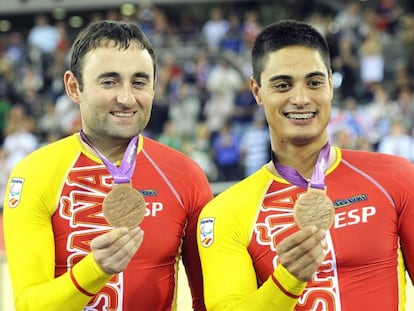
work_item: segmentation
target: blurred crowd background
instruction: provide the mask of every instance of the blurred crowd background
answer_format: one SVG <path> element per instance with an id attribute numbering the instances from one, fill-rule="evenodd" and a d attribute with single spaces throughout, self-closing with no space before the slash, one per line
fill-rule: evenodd
<path id="1" fill-rule="evenodd" d="M 335 90 L 331 123 L 329 129 L 332 143 L 344 148 L 363 149 L 400 155 L 414 161 L 414 3 L 410 1 L 387 0 L 369 1 L 195 1 L 177 2 L 140 1 L 106 8 L 71 12 L 53 9 L 25 14 L 0 15 L 0 200 L 3 201 L 5 184 L 11 169 L 19 160 L 37 148 L 80 130 L 79 108 L 65 96 L 62 76 L 68 67 L 69 47 L 80 28 L 95 20 L 104 19 L 127 20 L 139 24 L 155 46 L 159 67 L 155 98 L 151 120 L 144 134 L 187 154 L 202 166 L 211 182 L 222 182 L 239 180 L 262 166 L 269 158 L 269 136 L 263 113 L 256 103 L 249 89 L 250 63 L 250 49 L 255 36 L 265 25 L 284 18 L 294 18 L 309 22 L 320 30 L 327 38 L 331 49 Z"/>

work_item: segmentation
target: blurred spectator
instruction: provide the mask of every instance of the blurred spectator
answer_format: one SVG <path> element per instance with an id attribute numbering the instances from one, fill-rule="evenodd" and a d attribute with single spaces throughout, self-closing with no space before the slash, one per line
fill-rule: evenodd
<path id="1" fill-rule="evenodd" d="M 376 2 L 375 11 L 378 15 L 377 26 L 379 30 L 393 34 L 397 31 L 398 23 L 399 18 L 401 14 L 401 10 L 396 4 L 395 0 L 380 0 Z"/>
<path id="2" fill-rule="evenodd" d="M 207 176 L 210 182 L 215 182 L 218 178 L 218 172 L 217 167 L 214 162 L 212 157 L 210 145 L 210 134 L 204 122 L 200 122 L 197 126 L 193 140 L 186 141 L 183 146 L 183 151 L 199 164 L 203 169 Z"/>
<path id="3" fill-rule="evenodd" d="M 240 72 L 235 68 L 230 59 L 226 58 L 227 55 L 217 58 L 216 64 L 212 67 L 208 77 L 207 84 L 207 89 L 213 97 L 215 93 L 219 93 L 228 98 L 228 100 L 233 102 L 235 98 L 237 92 L 241 89 L 244 82 L 243 78 Z"/>
<path id="4" fill-rule="evenodd" d="M 193 137 L 195 133 L 201 106 L 200 100 L 195 92 L 194 88 L 190 85 L 183 82 L 179 87 L 178 98 L 171 102 L 169 109 L 169 119 L 174 125 L 177 134 L 185 140 Z"/>
<path id="5" fill-rule="evenodd" d="M 61 51 L 55 53 L 55 59 L 52 65 L 48 69 L 48 74 L 50 78 L 50 83 L 49 88 L 45 91 L 48 91 L 43 95 L 49 99 L 54 101 L 58 99 L 61 95 L 65 94 L 64 86 L 62 76 L 63 78 L 64 73 L 67 68 L 66 57 L 66 53 Z"/>
<path id="6" fill-rule="evenodd" d="M 76 103 L 72 102 L 69 98 L 65 93 L 59 97 L 56 101 L 54 111 L 56 120 L 59 120 L 59 131 L 63 136 L 67 136 L 80 130 L 81 125 L 79 107 Z"/>
<path id="7" fill-rule="evenodd" d="M 150 2 L 145 1 L 141 1 L 138 8 L 137 13 L 137 21 L 140 26 L 147 36 L 150 37 L 154 24 L 154 13 L 153 8 Z"/>
<path id="8" fill-rule="evenodd" d="M 16 70 L 21 66 L 25 64 L 27 60 L 27 52 L 23 36 L 22 34 L 17 32 L 13 32 L 8 36 L 8 40 L 7 44 L 5 48 L 5 56 L 9 61 L 11 66 Z"/>
<path id="9" fill-rule="evenodd" d="M 40 55 L 46 57 L 48 56 L 52 56 L 56 49 L 61 38 L 60 34 L 58 30 L 55 26 L 51 25 L 47 16 L 42 14 L 35 16 L 34 25 L 30 30 L 28 36 L 27 41 L 30 48 L 34 48 L 42 54 Z"/>
<path id="10" fill-rule="evenodd" d="M 340 148 L 345 149 L 358 149 L 357 140 L 356 138 L 351 136 L 350 132 L 342 128 L 332 134 L 331 139 L 332 143 Z"/>
<path id="11" fill-rule="evenodd" d="M 218 172 L 218 181 L 231 181 L 238 180 L 242 177 L 241 168 L 240 141 L 240 136 L 231 129 L 231 122 L 227 122 L 229 121 L 223 123 L 218 133 L 213 139 L 212 150 L 213 157 L 217 166 Z"/>
<path id="12" fill-rule="evenodd" d="M 166 94 L 166 88 L 160 87 L 156 87 L 155 92 L 154 103 L 152 107 L 151 117 L 149 122 L 147 126 L 144 131 L 145 135 L 151 138 L 156 139 L 163 132 L 164 128 L 164 123 L 168 121 L 169 109 L 168 101 L 168 97 Z"/>
<path id="13" fill-rule="evenodd" d="M 172 148 L 182 151 L 183 147 L 183 141 L 176 131 L 176 128 L 174 123 L 169 120 L 163 124 L 163 130 L 159 136 L 158 139 L 159 142 Z"/>
<path id="14" fill-rule="evenodd" d="M 201 121 L 205 121 L 205 116 L 203 112 L 206 103 L 209 98 L 210 94 L 207 88 L 208 77 L 210 73 L 211 69 L 211 65 L 208 58 L 206 51 L 202 50 L 198 51 L 195 57 L 194 68 L 194 78 L 198 96 L 199 96 L 201 106 L 200 107 L 200 111 L 198 119 Z"/>
<path id="15" fill-rule="evenodd" d="M 412 13 L 407 13 L 404 18 L 401 19 L 401 26 L 400 30 L 398 34 L 398 38 L 401 43 L 403 47 L 403 56 L 404 64 L 407 69 L 409 75 L 412 77 L 414 76 L 414 59 L 413 54 L 414 56 L 414 13 L 410 12 Z"/>
<path id="16" fill-rule="evenodd" d="M 364 27 L 365 29 L 364 21 L 361 10 L 361 5 L 359 1 L 355 0 L 349 0 L 346 4 L 342 10 L 339 10 L 334 19 L 335 23 L 336 23 L 342 37 L 344 37 L 351 41 L 351 46 L 358 46 L 361 40 L 364 35 Z"/>
<path id="17" fill-rule="evenodd" d="M 328 128 L 328 132 L 331 137 L 333 143 L 339 143 L 340 138 L 342 142 L 340 146 L 350 148 L 355 145 L 356 140 L 360 137 L 367 134 L 372 130 L 371 125 L 371 121 L 359 108 L 357 101 L 354 97 L 347 97 L 344 101 L 343 108 L 339 108 L 335 107 L 332 109 L 331 118 Z M 347 145 L 344 145 L 344 141 L 347 141 Z"/>
<path id="18" fill-rule="evenodd" d="M 236 14 L 230 14 L 229 19 L 229 25 L 227 30 L 224 34 L 219 43 L 220 50 L 231 52 L 237 55 L 241 55 L 245 48 L 244 43 L 244 39 L 242 25 L 239 16 Z"/>
<path id="19" fill-rule="evenodd" d="M 27 155 L 38 148 L 38 140 L 34 133 L 35 133 L 35 125 L 32 119 L 25 114 L 24 109 L 21 105 L 15 105 L 10 109 L 7 125 L 6 133 L 2 148 L 7 153 L 6 168 L 9 171 L 22 159 Z"/>
<path id="20" fill-rule="evenodd" d="M 406 86 L 400 88 L 397 94 L 396 100 L 400 110 L 400 114 L 398 117 L 404 125 L 408 132 L 413 134 L 414 126 L 414 95 L 413 90 L 410 86 Z"/>
<path id="21" fill-rule="evenodd" d="M 30 50 L 29 57 L 33 66 L 37 66 L 39 70 L 41 70 L 44 79 L 43 86 L 47 88 L 50 83 L 47 73 L 48 68 L 54 61 L 55 52 L 61 40 L 61 33 L 55 26 L 51 24 L 47 16 L 43 14 L 38 14 L 35 18 L 33 27 L 30 29 L 27 40 Z"/>
<path id="22" fill-rule="evenodd" d="M 213 139 L 223 125 L 228 119 L 232 117 L 234 105 L 233 101 L 229 97 L 224 95 L 221 90 L 213 93 L 206 103 L 204 109 L 203 113 L 205 117 L 205 121 L 208 129 L 211 134 L 211 138 Z"/>
<path id="23" fill-rule="evenodd" d="M 360 78 L 366 91 L 369 91 L 373 83 L 379 83 L 383 82 L 384 76 L 384 63 L 383 52 L 381 42 L 381 34 L 375 28 L 371 28 L 367 36 L 361 44 L 359 51 L 360 74 Z"/>
<path id="24" fill-rule="evenodd" d="M 253 122 L 254 118 L 259 106 L 258 106 L 254 97 L 250 89 L 250 83 L 249 79 L 245 79 L 240 90 L 236 92 L 232 117 L 232 126 L 235 131 L 242 135 Z"/>
<path id="25" fill-rule="evenodd" d="M 217 180 L 217 169 L 214 162 L 212 157 L 211 146 L 211 134 L 205 122 L 199 122 L 196 129 L 195 136 L 190 143 L 194 150 L 196 150 L 201 153 L 203 153 L 205 158 L 207 157 L 211 163 L 208 167 L 211 167 L 212 171 L 209 175 L 212 180 Z"/>
<path id="26" fill-rule="evenodd" d="M 414 143 L 413 138 L 409 135 L 407 130 L 404 124 L 399 120 L 393 120 L 391 125 L 390 134 L 386 135 L 380 139 L 377 152 L 380 152 L 389 154 L 396 155 L 409 159 L 410 161 L 414 161 Z"/>
<path id="27" fill-rule="evenodd" d="M 57 20 L 55 23 L 55 27 L 59 35 L 59 37 L 55 50 L 58 53 L 67 53 L 69 48 L 69 40 L 67 26 L 66 21 L 62 20 Z"/>
<path id="28" fill-rule="evenodd" d="M 157 77 L 157 88 L 162 89 L 160 94 L 164 94 L 167 101 L 177 99 L 179 86 L 181 85 L 182 80 L 183 70 L 177 60 L 173 53 L 167 52 L 163 54 L 162 60 L 160 63 L 158 72 Z"/>
<path id="29" fill-rule="evenodd" d="M 246 46 L 246 50 L 250 50 L 254 41 L 254 40 L 259 32 L 261 31 L 262 27 L 261 23 L 259 21 L 258 17 L 258 13 L 255 9 L 250 9 L 245 12 L 244 17 L 243 25 L 244 41 Z"/>
<path id="30" fill-rule="evenodd" d="M 202 33 L 204 37 L 206 45 L 208 50 L 213 52 L 217 52 L 218 50 L 221 39 L 223 38 L 229 27 L 229 22 L 224 18 L 222 10 L 217 7 L 213 7 L 210 11 L 208 20 L 203 24 L 202 29 Z"/>
<path id="31" fill-rule="evenodd" d="M 318 11 L 313 11 L 315 12 L 310 12 L 309 16 L 306 18 L 306 22 L 307 22 L 320 32 L 323 36 L 327 37 L 329 32 L 328 29 L 328 23 L 326 17 Z"/>
<path id="32" fill-rule="evenodd" d="M 362 108 L 363 115 L 367 116 L 366 124 L 370 124 L 371 131 L 367 133 L 373 145 L 376 151 L 380 138 L 388 134 L 390 130 L 391 120 L 396 119 L 401 115 L 401 111 L 400 107 L 397 102 L 391 99 L 389 94 L 382 84 L 373 84 L 373 99 Z"/>
<path id="33" fill-rule="evenodd" d="M 6 98 L 0 98 L 0 146 L 3 142 L 3 141 L 5 133 L 8 120 L 9 111 L 11 107 L 10 103 L 8 102 Z"/>
<path id="34" fill-rule="evenodd" d="M 55 106 L 53 102 L 47 101 L 44 106 L 44 110 L 42 116 L 39 118 L 37 127 L 40 138 L 43 141 L 47 140 L 49 133 L 61 133 L 61 124 L 62 120 L 58 117 L 55 111 Z"/>
<path id="35" fill-rule="evenodd" d="M 163 10 L 157 7 L 155 7 L 152 12 L 153 16 L 152 17 L 152 27 L 149 33 L 149 37 L 155 46 L 165 48 L 171 48 L 178 45 L 177 41 L 176 30 L 174 24 L 170 23 L 167 16 Z"/>
<path id="36" fill-rule="evenodd" d="M 339 95 L 342 100 L 348 97 L 358 98 L 357 89 L 357 82 L 359 78 L 358 74 L 359 64 L 357 55 L 358 51 L 352 40 L 349 35 L 344 34 L 339 37 L 338 42 L 338 55 L 332 60 L 332 64 L 333 70 L 341 75 L 341 83 L 339 87 Z"/>
<path id="37" fill-rule="evenodd" d="M 20 94 L 24 94 L 28 92 L 30 93 L 31 92 L 40 93 L 44 85 L 43 80 L 43 72 L 38 69 L 37 67 L 33 66 L 25 66 L 22 71 L 21 74 L 20 78 L 21 84 L 19 85 L 20 89 L 18 89 L 18 90 Z"/>
<path id="38" fill-rule="evenodd" d="M 240 152 L 241 150 L 244 178 L 250 175 L 262 167 L 266 163 L 270 160 L 270 138 L 269 131 L 264 117 L 258 112 L 256 116 L 250 126 L 242 136 L 241 141 Z"/>
<path id="39" fill-rule="evenodd" d="M 19 79 L 17 78 L 17 74 L 19 71 L 19 66 L 12 66 L 12 61 L 8 58 L 7 54 L 1 50 L 1 45 L 0 48 L 0 98 L 6 100 L 4 101 L 9 101 L 13 98 L 17 98 L 16 91 Z"/>

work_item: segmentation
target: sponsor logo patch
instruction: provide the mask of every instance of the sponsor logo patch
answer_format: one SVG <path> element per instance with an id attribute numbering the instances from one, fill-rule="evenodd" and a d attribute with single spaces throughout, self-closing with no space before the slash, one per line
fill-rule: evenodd
<path id="1" fill-rule="evenodd" d="M 214 240 L 214 218 L 202 218 L 200 221 L 200 236 L 201 244 L 203 247 L 207 247 L 211 246 Z"/>
<path id="2" fill-rule="evenodd" d="M 10 184 L 10 188 L 8 198 L 9 207 L 14 208 L 19 204 L 21 196 L 22 189 L 24 181 L 22 178 L 12 178 Z"/>

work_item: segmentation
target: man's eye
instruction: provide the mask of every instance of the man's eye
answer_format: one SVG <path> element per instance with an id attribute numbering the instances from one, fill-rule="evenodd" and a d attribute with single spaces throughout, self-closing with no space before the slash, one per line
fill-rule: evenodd
<path id="1" fill-rule="evenodd" d="M 102 80 L 101 83 L 102 85 L 107 86 L 111 86 L 115 84 L 116 83 L 112 80 Z"/>
<path id="2" fill-rule="evenodd" d="M 147 81 L 139 80 L 135 81 L 133 83 L 134 86 L 140 88 L 144 87 L 147 83 Z"/>
<path id="3" fill-rule="evenodd" d="M 324 83 L 321 81 L 317 80 L 313 80 L 309 82 L 309 85 L 314 88 L 316 88 L 322 85 Z"/>
<path id="4" fill-rule="evenodd" d="M 275 84 L 274 87 L 279 90 L 283 90 L 289 88 L 290 84 L 285 82 L 282 82 Z"/>

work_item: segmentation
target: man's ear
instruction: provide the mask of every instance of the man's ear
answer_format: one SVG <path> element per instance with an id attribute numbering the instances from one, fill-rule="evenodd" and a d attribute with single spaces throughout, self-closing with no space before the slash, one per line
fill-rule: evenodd
<path id="1" fill-rule="evenodd" d="M 68 96 L 73 102 L 78 103 L 80 102 L 80 94 L 79 83 L 77 79 L 71 71 L 66 71 L 64 75 L 64 83 L 66 92 Z"/>
<path id="2" fill-rule="evenodd" d="M 250 88 L 253 95 L 256 100 L 256 101 L 258 105 L 262 105 L 261 100 L 260 91 L 260 87 L 256 81 L 253 77 L 250 77 Z"/>

